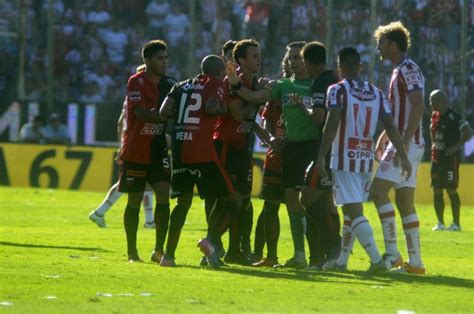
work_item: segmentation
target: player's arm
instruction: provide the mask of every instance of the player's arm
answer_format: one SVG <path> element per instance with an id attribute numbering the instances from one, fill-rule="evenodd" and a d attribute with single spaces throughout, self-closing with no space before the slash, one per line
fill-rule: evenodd
<path id="1" fill-rule="evenodd" d="M 249 102 L 257 104 L 264 103 L 270 100 L 271 96 L 271 84 L 266 84 L 261 90 L 253 91 L 243 86 L 241 80 L 237 74 L 236 69 L 234 62 L 228 61 L 226 66 L 226 70 L 228 78 L 229 83 L 232 91 L 233 92 L 245 100 Z"/>
<path id="2" fill-rule="evenodd" d="M 253 130 L 257 136 L 262 142 L 263 143 L 269 147 L 276 153 L 278 153 L 281 149 L 281 143 L 266 129 L 257 123 L 254 123 L 253 128 Z"/>
<path id="3" fill-rule="evenodd" d="M 414 90 L 408 93 L 408 97 L 412 105 L 412 109 L 410 113 L 408 124 L 404 135 L 403 136 L 403 141 L 406 145 L 410 143 L 413 138 L 421 120 L 425 109 L 424 102 L 424 97 L 421 90 Z"/>
<path id="4" fill-rule="evenodd" d="M 459 150 L 462 148 L 463 144 L 469 140 L 472 137 L 473 133 L 471 128 L 468 122 L 466 121 L 460 121 L 460 125 L 459 127 L 461 134 L 460 140 L 454 145 L 450 147 L 446 148 L 445 155 L 450 156 L 454 154 Z"/>
<path id="5" fill-rule="evenodd" d="M 228 102 L 228 108 L 230 112 L 234 119 L 240 122 L 245 120 L 253 111 L 256 105 L 252 104 L 245 104 L 243 100 L 241 98 L 235 97 L 231 97 L 229 101 Z"/>
<path id="6" fill-rule="evenodd" d="M 122 110 L 122 111 L 117 122 L 117 138 L 119 143 L 121 142 L 123 134 L 124 118 L 124 110 Z"/>
<path id="7" fill-rule="evenodd" d="M 158 110 L 150 110 L 146 109 L 145 100 L 145 91 L 143 85 L 139 84 L 138 79 L 130 79 L 127 86 L 127 106 L 133 109 L 133 113 L 136 115 L 137 119 L 142 121 L 155 123 L 158 122 L 163 122 L 164 120 L 160 118 Z"/>
<path id="8" fill-rule="evenodd" d="M 410 177 L 412 172 L 412 168 L 407 155 L 404 143 L 396 126 L 390 113 L 385 114 L 381 117 L 387 136 L 390 140 L 397 150 L 397 154 L 400 158 L 402 171 L 404 171 L 406 175 L 406 180 Z"/>
<path id="9" fill-rule="evenodd" d="M 164 101 L 159 111 L 160 117 L 165 120 L 174 118 L 176 114 L 176 105 L 175 107 L 176 102 L 174 98 L 169 96 L 167 96 Z"/>
<path id="10" fill-rule="evenodd" d="M 328 91 L 328 97 L 327 101 L 328 115 L 327 121 L 324 128 L 321 145 L 318 155 L 316 167 L 321 175 L 321 177 L 327 177 L 326 168 L 326 159 L 325 157 L 330 150 L 333 142 L 336 136 L 340 121 L 343 107 L 342 100 L 337 91 L 341 88 L 337 86 L 332 86 Z"/>

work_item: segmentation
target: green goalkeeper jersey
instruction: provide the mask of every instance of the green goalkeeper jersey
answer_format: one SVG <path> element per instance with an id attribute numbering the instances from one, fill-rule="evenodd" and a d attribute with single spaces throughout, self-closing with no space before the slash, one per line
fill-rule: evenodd
<path id="1" fill-rule="evenodd" d="M 288 141 L 303 141 L 319 139 L 320 133 L 316 123 L 306 112 L 292 101 L 291 94 L 296 94 L 300 96 L 304 105 L 311 110 L 312 106 L 312 90 L 311 92 L 312 79 L 298 80 L 293 77 L 278 80 L 272 88 L 272 100 L 281 99 L 282 103 L 283 116 L 286 129 L 286 136 Z"/>

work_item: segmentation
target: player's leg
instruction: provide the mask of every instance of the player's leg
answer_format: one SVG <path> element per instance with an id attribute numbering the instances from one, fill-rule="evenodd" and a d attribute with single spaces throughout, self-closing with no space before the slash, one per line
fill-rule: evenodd
<path id="1" fill-rule="evenodd" d="M 207 197 L 204 201 L 205 213 L 206 217 L 206 221 L 209 221 L 209 217 L 214 207 L 215 207 L 216 199 L 207 199 Z"/>
<path id="2" fill-rule="evenodd" d="M 392 267 L 399 267 L 403 262 L 397 246 L 397 232 L 394 207 L 389 198 L 388 193 L 395 183 L 381 178 L 375 177 L 372 183 L 370 191 L 371 198 L 372 198 L 377 209 L 382 227 L 384 239 L 385 249 L 384 257 L 388 260 Z"/>
<path id="3" fill-rule="evenodd" d="M 153 190 L 149 184 L 147 184 L 142 203 L 145 215 L 145 220 L 144 227 L 147 228 L 155 228 L 154 218 L 153 211 L 153 207 L 154 203 L 153 196 L 154 191 Z"/>
<path id="4" fill-rule="evenodd" d="M 222 262 L 219 259 L 218 251 L 216 249 L 216 243 L 219 242 L 222 235 L 227 229 L 230 223 L 236 215 L 241 206 L 240 202 L 240 198 L 233 185 L 231 178 L 220 162 L 218 162 L 208 164 L 202 173 L 205 173 L 202 180 L 198 181 L 198 189 L 202 198 L 213 198 L 217 199 L 215 206 L 209 217 L 207 237 L 201 240 L 198 245 L 207 258 L 211 266 L 216 267 L 220 266 Z"/>
<path id="5" fill-rule="evenodd" d="M 99 206 L 89 214 L 89 219 L 94 222 L 100 227 L 102 228 L 106 227 L 105 219 L 104 217 L 106 213 L 116 202 L 120 198 L 123 193 L 118 191 L 119 184 L 118 180 L 109 190 L 106 196 Z"/>
<path id="6" fill-rule="evenodd" d="M 452 212 L 453 218 L 453 222 L 447 229 L 447 230 L 452 231 L 461 231 L 460 218 L 460 209 L 461 203 L 459 195 L 457 192 L 457 190 L 453 188 L 454 189 L 447 189 L 448 194 L 451 202 Z"/>
<path id="7" fill-rule="evenodd" d="M 251 239 L 250 239 L 252 231 L 253 225 L 253 217 L 254 211 L 252 203 L 249 195 L 248 195 L 242 199 L 242 207 L 240 219 L 240 248 L 242 252 L 250 258 L 251 256 Z"/>
<path id="8" fill-rule="evenodd" d="M 177 203 L 172 212 L 170 219 L 168 236 L 166 246 L 166 250 L 164 255 L 160 263 L 161 266 L 175 266 L 175 252 L 177 247 L 181 232 L 185 222 L 187 214 L 192 203 L 193 196 L 192 192 L 178 196 Z"/>
<path id="9" fill-rule="evenodd" d="M 165 155 L 150 166 L 150 174 L 147 179 L 155 194 L 156 202 L 154 216 L 154 220 L 156 228 L 155 231 L 155 247 L 151 259 L 152 261 L 159 262 L 163 253 L 163 248 L 169 225 L 170 211 L 170 206 L 169 202 L 170 196 L 170 176 L 169 161 L 168 157 Z"/>
<path id="10" fill-rule="evenodd" d="M 266 240 L 265 239 L 265 216 L 264 209 L 265 211 L 265 206 L 264 206 L 258 217 L 256 226 L 255 231 L 254 250 L 253 251 L 254 257 L 260 261 L 263 257 L 263 251 L 265 244 Z"/>
<path id="11" fill-rule="evenodd" d="M 433 194 L 435 211 L 437 218 L 438 222 L 431 230 L 435 231 L 445 230 L 444 217 L 444 213 L 445 205 L 443 193 L 443 187 L 445 187 L 443 184 L 443 177 L 442 166 L 440 162 L 432 162 L 430 171 L 431 179 L 431 185 L 433 189 Z"/>
<path id="12" fill-rule="evenodd" d="M 459 195 L 457 192 L 457 190 L 459 179 L 459 163 L 458 158 L 459 157 L 455 156 L 450 158 L 448 162 L 448 169 L 446 178 L 447 178 L 446 186 L 447 190 L 451 203 L 453 218 L 453 223 L 446 230 L 453 231 L 461 231 L 460 218 L 460 209 L 461 203 Z"/>
<path id="13" fill-rule="evenodd" d="M 440 188 L 433 187 L 434 201 L 434 205 L 437 218 L 438 222 L 432 229 L 434 231 L 438 231 L 443 230 L 445 229 L 444 218 L 444 212 L 445 206 L 443 194 L 443 190 L 444 189 Z"/>
<path id="14" fill-rule="evenodd" d="M 124 224 L 127 241 L 127 247 L 128 259 L 130 262 L 141 261 L 137 249 L 137 232 L 139 220 L 140 205 L 145 188 L 147 172 L 149 170 L 147 165 L 131 163 L 124 161 L 121 166 L 121 170 L 119 182 L 119 192 L 128 193 L 128 199 L 124 214 Z"/>

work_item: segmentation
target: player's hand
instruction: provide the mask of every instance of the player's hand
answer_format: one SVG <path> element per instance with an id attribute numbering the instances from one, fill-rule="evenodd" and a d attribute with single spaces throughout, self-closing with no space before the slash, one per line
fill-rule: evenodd
<path id="1" fill-rule="evenodd" d="M 320 177 L 327 180 L 328 176 L 326 169 L 326 161 L 324 157 L 324 156 L 322 157 L 318 157 L 318 159 L 316 165 L 317 170 Z"/>
<path id="2" fill-rule="evenodd" d="M 283 146 L 283 142 L 280 140 L 274 137 L 271 137 L 269 143 L 268 141 L 268 145 L 271 149 L 272 150 L 271 154 L 280 154 L 281 151 Z"/>
<path id="3" fill-rule="evenodd" d="M 451 156 L 455 154 L 459 149 L 457 145 L 453 145 L 455 146 L 451 146 L 447 148 L 446 147 L 445 154 L 447 156 Z"/>
<path id="4" fill-rule="evenodd" d="M 382 140 L 383 141 L 378 141 L 376 145 L 375 154 L 375 158 L 380 164 L 380 162 L 382 159 L 382 157 L 386 148 L 386 141 Z"/>
<path id="5" fill-rule="evenodd" d="M 240 81 L 240 79 L 238 75 L 237 74 L 236 67 L 235 63 L 231 61 L 227 61 L 226 66 L 226 73 L 228 77 L 229 84 L 232 85 L 238 85 Z"/>
<path id="6" fill-rule="evenodd" d="M 412 173 L 412 168 L 411 164 L 408 159 L 409 158 L 401 158 L 400 162 L 401 162 L 402 173 L 402 177 L 404 177 L 406 181 L 407 180 L 411 177 Z"/>

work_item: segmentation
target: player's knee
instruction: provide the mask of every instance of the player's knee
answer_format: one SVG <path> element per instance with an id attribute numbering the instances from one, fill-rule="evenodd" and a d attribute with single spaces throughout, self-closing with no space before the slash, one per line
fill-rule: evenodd
<path id="1" fill-rule="evenodd" d="M 180 196 L 179 196 L 177 200 L 177 204 L 181 207 L 187 209 L 189 209 L 192 203 L 193 194 L 185 194 Z"/>
<path id="2" fill-rule="evenodd" d="M 455 189 L 447 189 L 447 192 L 449 196 L 456 196 L 457 194 L 457 190 Z"/>

